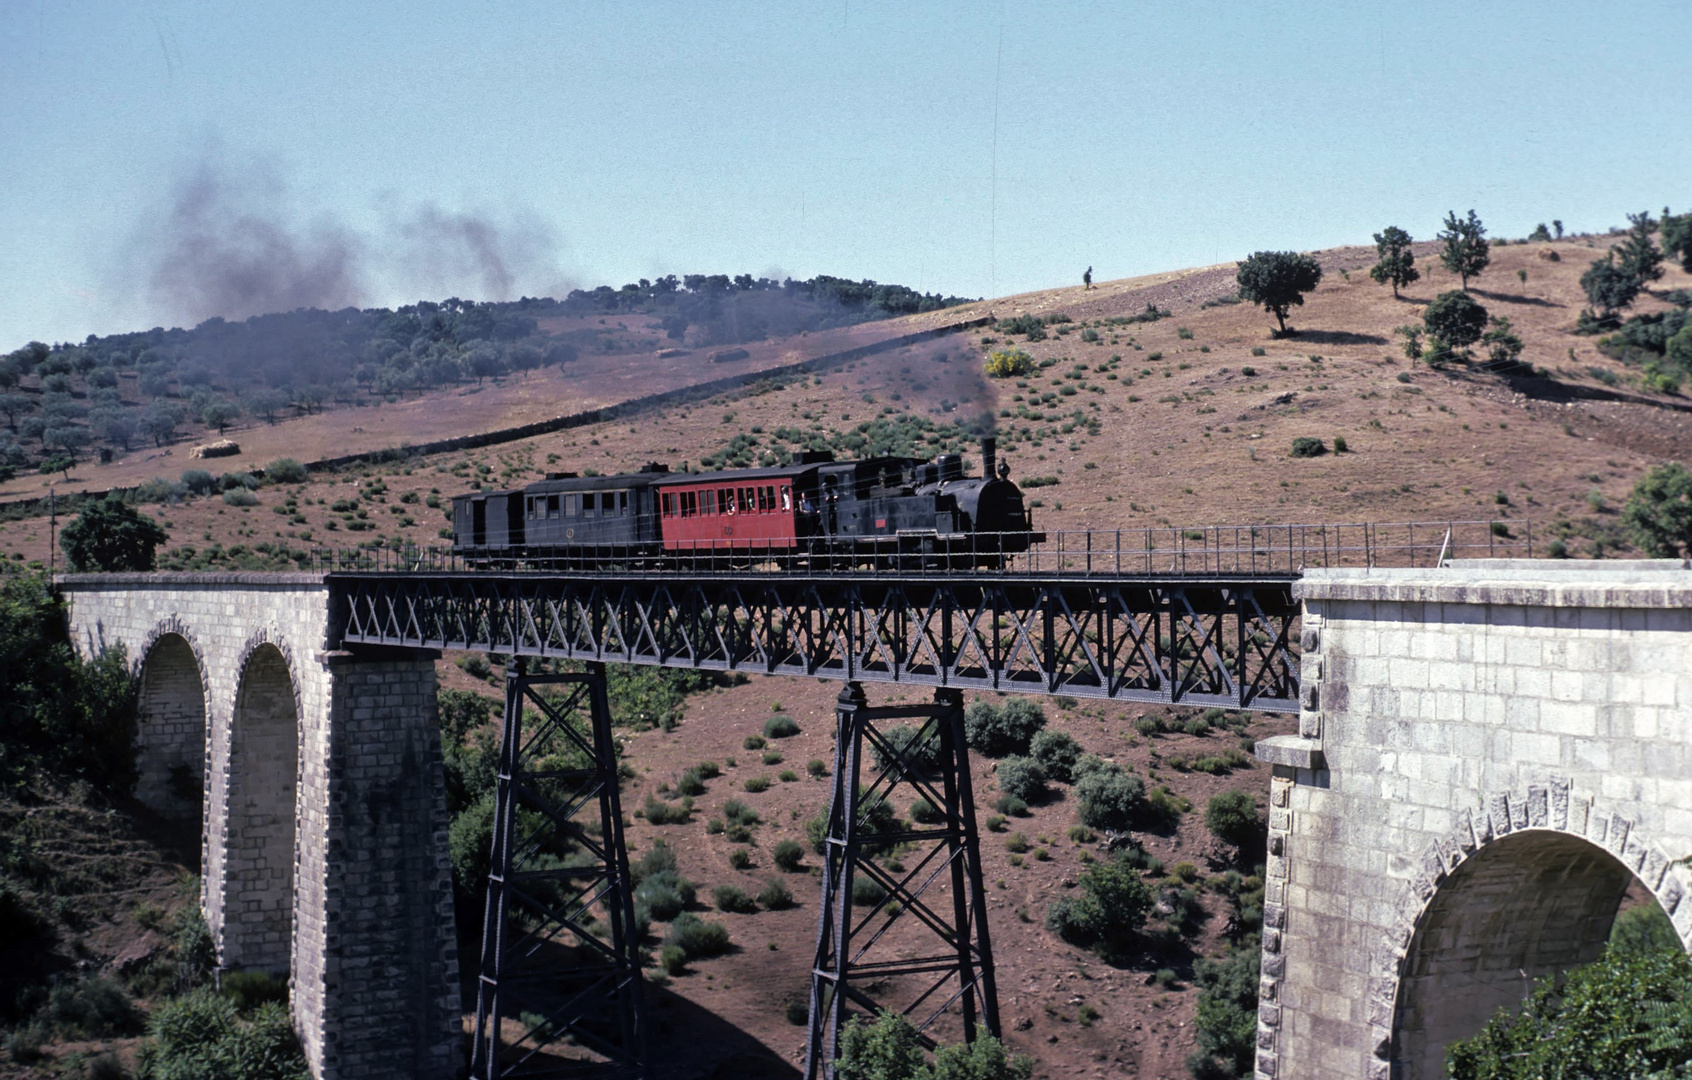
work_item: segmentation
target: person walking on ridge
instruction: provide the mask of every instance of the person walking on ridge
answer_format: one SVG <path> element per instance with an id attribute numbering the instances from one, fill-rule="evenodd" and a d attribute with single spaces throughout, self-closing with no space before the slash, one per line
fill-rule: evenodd
<path id="1" fill-rule="evenodd" d="M 1092 275 L 1093 271 L 1090 264 L 1083 275 L 1084 290 L 1092 290 Z"/>

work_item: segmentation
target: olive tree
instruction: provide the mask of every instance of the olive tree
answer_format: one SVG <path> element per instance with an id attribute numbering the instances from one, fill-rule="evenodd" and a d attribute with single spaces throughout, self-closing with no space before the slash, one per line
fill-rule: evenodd
<path id="1" fill-rule="evenodd" d="M 1429 340 L 1427 359 L 1430 364 L 1464 358 L 1466 348 L 1480 339 L 1487 325 L 1488 315 L 1486 309 L 1463 291 L 1453 290 L 1442 294 L 1431 303 L 1424 313 L 1424 322 Z"/>
<path id="2" fill-rule="evenodd" d="M 1414 266 L 1415 257 L 1410 247 L 1413 242 L 1412 237 L 1405 231 L 1395 226 L 1388 226 L 1383 232 L 1374 234 L 1379 260 L 1370 270 L 1370 277 L 1378 283 L 1390 284 L 1395 298 L 1399 297 L 1401 287 L 1419 279 L 1420 273 Z"/>
<path id="3" fill-rule="evenodd" d="M 1291 306 L 1302 306 L 1305 294 L 1315 289 L 1321 280 L 1322 270 L 1316 259 L 1311 256 L 1291 251 L 1258 251 L 1238 264 L 1237 279 L 1240 297 L 1248 302 L 1262 304 L 1266 311 L 1276 316 L 1279 326 L 1276 337 L 1287 336 L 1286 316 Z"/>
<path id="4" fill-rule="evenodd" d="M 1489 243 L 1485 238 L 1486 230 L 1472 208 L 1465 219 L 1459 219 L 1454 211 L 1449 212 L 1444 222 L 1445 228 L 1437 235 L 1444 244 L 1440 260 L 1447 270 L 1459 276 L 1466 293 L 1468 278 L 1480 275 L 1490 262 Z"/>
<path id="5" fill-rule="evenodd" d="M 1692 547 L 1692 475 L 1680 463 L 1672 462 L 1656 466 L 1637 482 L 1624 507 L 1622 521 L 1636 544 L 1650 555 L 1658 557 L 1679 557 L 1684 549 Z"/>

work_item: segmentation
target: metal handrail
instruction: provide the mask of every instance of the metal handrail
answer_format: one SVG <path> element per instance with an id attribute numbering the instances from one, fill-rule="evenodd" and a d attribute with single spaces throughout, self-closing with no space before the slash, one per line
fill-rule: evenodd
<path id="1" fill-rule="evenodd" d="M 322 572 L 383 573 L 459 573 L 492 570 L 523 573 L 616 576 L 634 572 L 692 577 L 767 572 L 862 578 L 991 574 L 1027 578 L 1068 578 L 1294 576 L 1307 569 L 1341 567 L 1432 567 L 1451 557 L 1535 557 L 1532 522 L 1494 520 L 1381 523 L 1301 523 L 1046 531 L 1042 540 L 1030 544 L 1027 533 L 979 533 L 950 544 L 939 540 L 932 551 L 893 551 L 856 558 L 815 556 L 803 551 L 731 540 L 692 541 L 663 550 L 654 545 L 602 545 L 573 549 L 464 550 L 403 544 L 376 544 L 352 549 L 314 548 L 308 568 Z"/>

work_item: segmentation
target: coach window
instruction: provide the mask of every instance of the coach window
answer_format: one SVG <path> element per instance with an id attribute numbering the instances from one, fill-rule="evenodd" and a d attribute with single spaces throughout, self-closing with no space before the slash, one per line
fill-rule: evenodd
<path id="1" fill-rule="evenodd" d="M 681 516 L 686 517 L 696 516 L 698 509 L 697 493 L 693 491 L 683 491 L 680 497 Z"/>
<path id="2" fill-rule="evenodd" d="M 560 517 L 560 497 L 556 495 L 552 495 L 547 498 L 547 512 L 546 516 L 551 519 L 556 519 Z"/>
<path id="3" fill-rule="evenodd" d="M 594 493 L 589 492 L 582 495 L 582 515 L 585 517 L 592 517 L 596 516 L 596 497 Z"/>
<path id="4" fill-rule="evenodd" d="M 755 500 L 752 488 L 744 487 L 738 489 L 738 504 L 740 513 L 752 513 L 755 508 Z"/>
<path id="5" fill-rule="evenodd" d="M 784 485 L 780 490 L 781 509 L 784 513 L 792 510 L 791 488 Z"/>
<path id="6" fill-rule="evenodd" d="M 629 509 L 629 492 L 625 490 L 617 492 L 618 498 L 618 508 L 619 516 L 627 516 Z"/>
<path id="7" fill-rule="evenodd" d="M 661 497 L 662 515 L 666 517 L 671 517 L 675 516 L 675 495 L 672 493 L 663 493 Z"/>

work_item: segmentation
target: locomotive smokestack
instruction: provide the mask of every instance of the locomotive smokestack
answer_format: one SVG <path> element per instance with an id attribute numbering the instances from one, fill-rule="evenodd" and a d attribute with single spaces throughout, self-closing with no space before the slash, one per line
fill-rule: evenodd
<path id="1" fill-rule="evenodd" d="M 995 477 L 996 461 L 996 437 L 988 436 L 981 439 L 981 449 L 983 464 L 983 477 L 990 480 Z"/>

